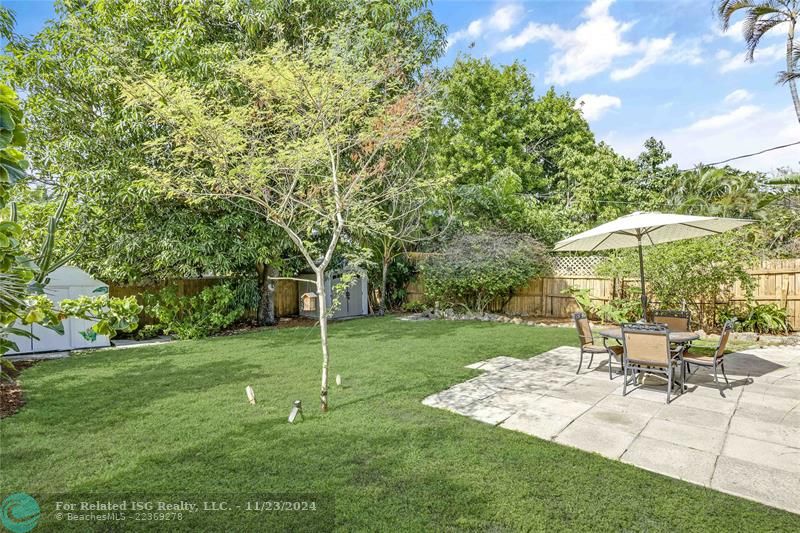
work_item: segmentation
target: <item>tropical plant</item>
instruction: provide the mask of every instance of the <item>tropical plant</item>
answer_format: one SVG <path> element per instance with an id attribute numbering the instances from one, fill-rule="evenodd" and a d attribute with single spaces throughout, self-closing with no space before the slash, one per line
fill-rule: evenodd
<path id="1" fill-rule="evenodd" d="M 407 312 L 414 313 L 418 313 L 424 311 L 427 307 L 424 302 L 420 301 L 411 301 L 403 304 L 403 310 Z"/>
<path id="2" fill-rule="evenodd" d="M 426 298 L 431 301 L 439 301 L 450 306 L 460 306 L 469 311 L 483 313 L 492 301 L 498 298 L 510 299 L 514 289 L 526 284 L 531 278 L 544 275 L 551 270 L 546 248 L 531 236 L 523 234 L 486 231 L 478 234 L 462 234 L 452 239 L 440 253 L 427 255 L 420 265 L 424 283 Z"/>
<path id="3" fill-rule="evenodd" d="M 34 338 L 30 330 L 17 325 L 39 324 L 63 335 L 64 331 L 62 320 L 72 316 L 94 321 L 93 325 L 83 333 L 90 339 L 98 333 L 111 336 L 118 330 L 129 331 L 135 327 L 140 308 L 134 300 L 110 299 L 106 296 L 91 298 L 85 297 L 78 300 L 62 300 L 60 310 L 43 294 L 50 273 L 65 263 L 68 258 L 57 258 L 53 251 L 58 223 L 66 203 L 65 197 L 56 213 L 48 221 L 43 242 L 36 262 L 21 253 L 20 242 L 23 232 L 17 221 L 16 204 L 8 204 L 11 188 L 26 177 L 27 160 L 21 150 L 27 144 L 17 95 L 7 86 L 0 84 L 0 211 L 11 215 L 6 219 L 0 219 L 0 356 L 11 350 L 18 350 L 18 346 L 9 339 L 11 335 Z M 8 360 L 0 357 L 1 368 L 14 368 Z M 7 377 L 3 370 L 2 377 Z"/>
<path id="4" fill-rule="evenodd" d="M 699 215 L 744 218 L 766 218 L 770 204 L 778 198 L 766 189 L 766 177 L 758 173 L 740 171 L 730 167 L 719 168 L 704 166 L 700 166 L 695 169 L 684 172 L 670 183 L 665 185 L 666 203 L 670 211 Z"/>
<path id="5" fill-rule="evenodd" d="M 657 303 L 663 308 L 690 308 L 693 315 L 702 326 L 713 327 L 716 315 L 716 303 L 726 304 L 730 297 L 734 284 L 739 283 L 746 292 L 751 292 L 753 282 L 748 270 L 756 261 L 754 247 L 737 232 L 730 232 L 719 236 L 688 240 L 648 247 L 644 255 L 644 265 L 647 278 L 648 301 Z M 616 278 L 638 279 L 638 255 L 632 250 L 624 250 L 612 255 L 597 267 L 598 274 Z"/>
<path id="6" fill-rule="evenodd" d="M 143 308 L 136 300 L 134 296 L 123 298 L 113 298 L 106 295 L 94 296 L 83 296 L 73 299 L 64 299 L 55 304 L 44 295 L 33 295 L 28 298 L 30 309 L 27 315 L 21 319 L 22 324 L 28 325 L 35 323 L 49 327 L 63 334 L 63 328 L 61 321 L 68 318 L 76 318 L 91 321 L 92 325 L 85 330 L 77 332 L 88 341 L 95 341 L 98 334 L 113 338 L 118 332 L 132 332 L 138 327 L 139 316 Z"/>
<path id="7" fill-rule="evenodd" d="M 206 288 L 194 296 L 179 296 L 175 287 L 168 287 L 154 294 L 148 294 L 144 296 L 146 313 L 158 322 L 147 329 L 149 335 L 156 331 L 182 339 L 194 339 L 204 337 L 218 333 L 242 317 L 246 309 L 232 289 L 224 284 L 217 284 Z"/>
<path id="8" fill-rule="evenodd" d="M 795 32 L 797 23 L 800 18 L 800 0 L 719 0 L 717 6 L 718 15 L 722 23 L 723 30 L 727 30 L 730 26 L 732 17 L 739 12 L 744 12 L 744 21 L 743 32 L 746 43 L 746 58 L 753 62 L 754 54 L 765 34 L 778 27 L 786 26 L 787 35 L 786 44 L 786 70 L 780 74 L 779 79 L 789 85 L 791 96 L 798 121 L 800 121 L 800 98 L 796 85 L 798 74 L 796 69 L 800 55 L 800 47 L 795 42 Z"/>
<path id="9" fill-rule="evenodd" d="M 572 287 L 568 287 L 560 292 L 574 297 L 579 307 L 589 316 L 594 316 L 600 318 L 601 322 L 610 322 L 619 323 L 633 321 L 641 316 L 641 304 L 638 290 L 629 290 L 626 298 L 614 298 L 604 301 L 592 297 L 590 289 L 584 288 Z"/>
<path id="10" fill-rule="evenodd" d="M 729 319 L 736 319 L 736 329 L 740 331 L 755 332 L 761 334 L 788 334 L 790 330 L 788 310 L 784 307 L 779 306 L 775 304 L 758 304 L 754 302 L 749 302 L 746 306 L 738 308 L 734 307 L 721 310 L 719 320 L 721 323 Z"/>

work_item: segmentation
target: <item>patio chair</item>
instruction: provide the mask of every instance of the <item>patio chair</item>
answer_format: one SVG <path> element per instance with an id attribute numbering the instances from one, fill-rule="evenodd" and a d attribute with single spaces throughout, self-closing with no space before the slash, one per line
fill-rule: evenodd
<path id="1" fill-rule="evenodd" d="M 652 313 L 654 323 L 659 323 L 666 324 L 670 331 L 677 332 L 686 332 L 690 331 L 690 323 L 691 313 L 686 310 L 657 310 Z"/>
<path id="2" fill-rule="evenodd" d="M 622 324 L 623 349 L 623 372 L 624 376 L 623 389 L 623 396 L 627 395 L 627 388 L 629 371 L 634 378 L 639 372 L 663 374 L 667 379 L 666 403 L 669 403 L 674 381 L 673 377 L 676 370 L 682 374 L 680 383 L 682 392 L 685 382 L 684 367 L 681 357 L 683 349 L 671 350 L 668 327 L 664 324 L 642 323 Z"/>
<path id="3" fill-rule="evenodd" d="M 587 315 L 583 312 L 575 312 L 573 316 L 580 341 L 581 348 L 579 365 L 576 373 L 579 373 L 582 365 L 583 357 L 584 353 L 590 353 L 590 360 L 587 369 L 591 366 L 594 354 L 606 354 L 608 358 L 609 379 L 613 379 L 611 365 L 612 356 L 621 362 L 622 346 L 608 346 L 604 343 L 602 346 L 595 343 Z"/>
<path id="4" fill-rule="evenodd" d="M 718 386 L 721 396 L 723 388 L 721 383 L 718 379 L 718 367 L 722 372 L 726 385 L 731 386 L 725 373 L 724 362 L 725 349 L 729 338 L 734 326 L 735 320 L 728 320 L 724 324 L 717 347 L 711 355 L 708 355 L 694 351 L 690 348 L 685 352 L 683 358 L 687 368 L 689 368 L 689 364 L 713 369 L 715 384 Z"/>

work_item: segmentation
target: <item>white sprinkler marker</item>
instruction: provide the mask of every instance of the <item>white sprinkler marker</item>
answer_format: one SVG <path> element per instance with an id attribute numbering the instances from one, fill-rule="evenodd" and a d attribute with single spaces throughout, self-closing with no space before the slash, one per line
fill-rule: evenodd
<path id="1" fill-rule="evenodd" d="M 342 385 L 342 379 L 340 374 L 337 374 L 335 379 L 337 387 Z"/>
<path id="2" fill-rule="evenodd" d="M 248 385 L 246 388 L 246 394 L 250 404 L 255 405 L 256 403 L 256 399 L 254 391 L 252 387 Z"/>

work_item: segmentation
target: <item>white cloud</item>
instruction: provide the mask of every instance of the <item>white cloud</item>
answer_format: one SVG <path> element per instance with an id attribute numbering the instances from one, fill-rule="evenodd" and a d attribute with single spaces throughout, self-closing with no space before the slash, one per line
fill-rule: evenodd
<path id="1" fill-rule="evenodd" d="M 600 95 L 592 94 L 584 94 L 576 99 L 575 108 L 581 109 L 586 120 L 591 121 L 598 120 L 608 111 L 615 108 L 620 108 L 622 103 L 620 98 L 613 96 L 604 94 Z"/>
<path id="2" fill-rule="evenodd" d="M 611 72 L 611 79 L 617 81 L 633 78 L 652 65 L 658 62 L 668 52 L 672 45 L 674 35 L 670 34 L 668 37 L 659 39 L 649 39 L 642 42 L 640 46 L 644 51 L 643 56 L 630 67 L 620 69 L 616 69 Z"/>
<path id="3" fill-rule="evenodd" d="M 726 96 L 723 101 L 726 104 L 736 104 L 751 100 L 753 98 L 753 94 L 748 91 L 744 89 L 738 89 L 733 91 Z"/>
<path id="4" fill-rule="evenodd" d="M 724 49 L 720 50 L 716 55 L 716 59 L 721 62 L 719 69 L 720 74 L 739 70 L 751 67 L 757 64 L 769 64 L 786 58 L 786 47 L 778 44 L 757 48 L 754 54 L 754 62 L 747 61 L 744 52 L 734 54 L 728 50 Z"/>
<path id="5" fill-rule="evenodd" d="M 710 130 L 718 130 L 722 128 L 740 123 L 746 119 L 752 116 L 762 110 L 758 106 L 752 105 L 743 105 L 729 112 L 701 119 L 694 122 L 683 129 L 684 131 L 695 132 Z"/>
<path id="6" fill-rule="evenodd" d="M 519 4 L 506 4 L 496 9 L 490 16 L 474 20 L 469 23 L 466 28 L 455 32 L 448 36 L 447 48 L 451 47 L 458 42 L 467 39 L 477 39 L 489 32 L 505 32 L 512 28 L 520 19 L 524 11 L 523 7 Z"/>
<path id="7" fill-rule="evenodd" d="M 523 12 L 522 6 L 518 4 L 509 4 L 501 7 L 495 11 L 488 21 L 489 28 L 499 31 L 507 31 L 517 23 Z"/>
<path id="8" fill-rule="evenodd" d="M 611 77 L 616 80 L 629 79 L 639 74 L 657 62 L 676 62 L 696 64 L 700 61 L 695 45 L 674 50 L 674 35 L 658 38 L 644 38 L 638 41 L 626 40 L 625 35 L 633 26 L 635 22 L 619 21 L 608 12 L 614 0 L 595 0 L 581 12 L 582 22 L 573 29 L 566 28 L 553 24 L 543 24 L 532 22 L 516 34 L 507 36 L 496 45 L 496 51 L 509 52 L 539 41 L 549 42 L 555 51 L 550 57 L 550 65 L 545 81 L 549 83 L 564 84 L 585 79 L 611 69 L 615 61 L 627 57 L 632 57 L 636 60 L 630 66 L 613 70 Z"/>
<path id="9" fill-rule="evenodd" d="M 617 150 L 631 158 L 641 153 L 644 140 L 651 135 L 665 142 L 675 161 L 682 168 L 689 168 L 700 162 L 708 163 L 800 140 L 800 127 L 792 107 L 770 110 L 754 106 L 741 106 L 732 112 L 702 119 L 683 127 L 671 130 L 643 132 L 639 134 L 618 135 L 612 132 L 603 139 Z M 785 149 L 768 152 L 764 154 L 731 162 L 732 166 L 745 170 L 770 172 L 780 167 L 791 167 L 800 171 L 800 148 L 790 147 Z"/>

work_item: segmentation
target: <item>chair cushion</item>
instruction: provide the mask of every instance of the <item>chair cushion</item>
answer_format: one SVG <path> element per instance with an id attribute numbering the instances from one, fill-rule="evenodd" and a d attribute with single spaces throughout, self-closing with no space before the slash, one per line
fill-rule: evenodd
<path id="1" fill-rule="evenodd" d="M 582 347 L 583 351 L 589 353 L 600 353 L 607 354 L 609 350 L 610 350 L 616 354 L 622 354 L 622 346 L 611 346 L 607 348 L 605 346 L 593 344 L 587 344 Z"/>
<path id="2" fill-rule="evenodd" d="M 629 359 L 628 361 L 631 365 L 639 367 L 667 368 L 668 365 L 664 363 L 651 361 L 648 360 L 640 361 Z M 675 360 L 671 360 L 670 363 L 675 365 Z"/>
<path id="3" fill-rule="evenodd" d="M 690 350 L 685 353 L 683 357 L 684 361 L 694 364 L 710 366 L 713 366 L 714 362 L 714 356 L 701 353 L 693 352 Z"/>

